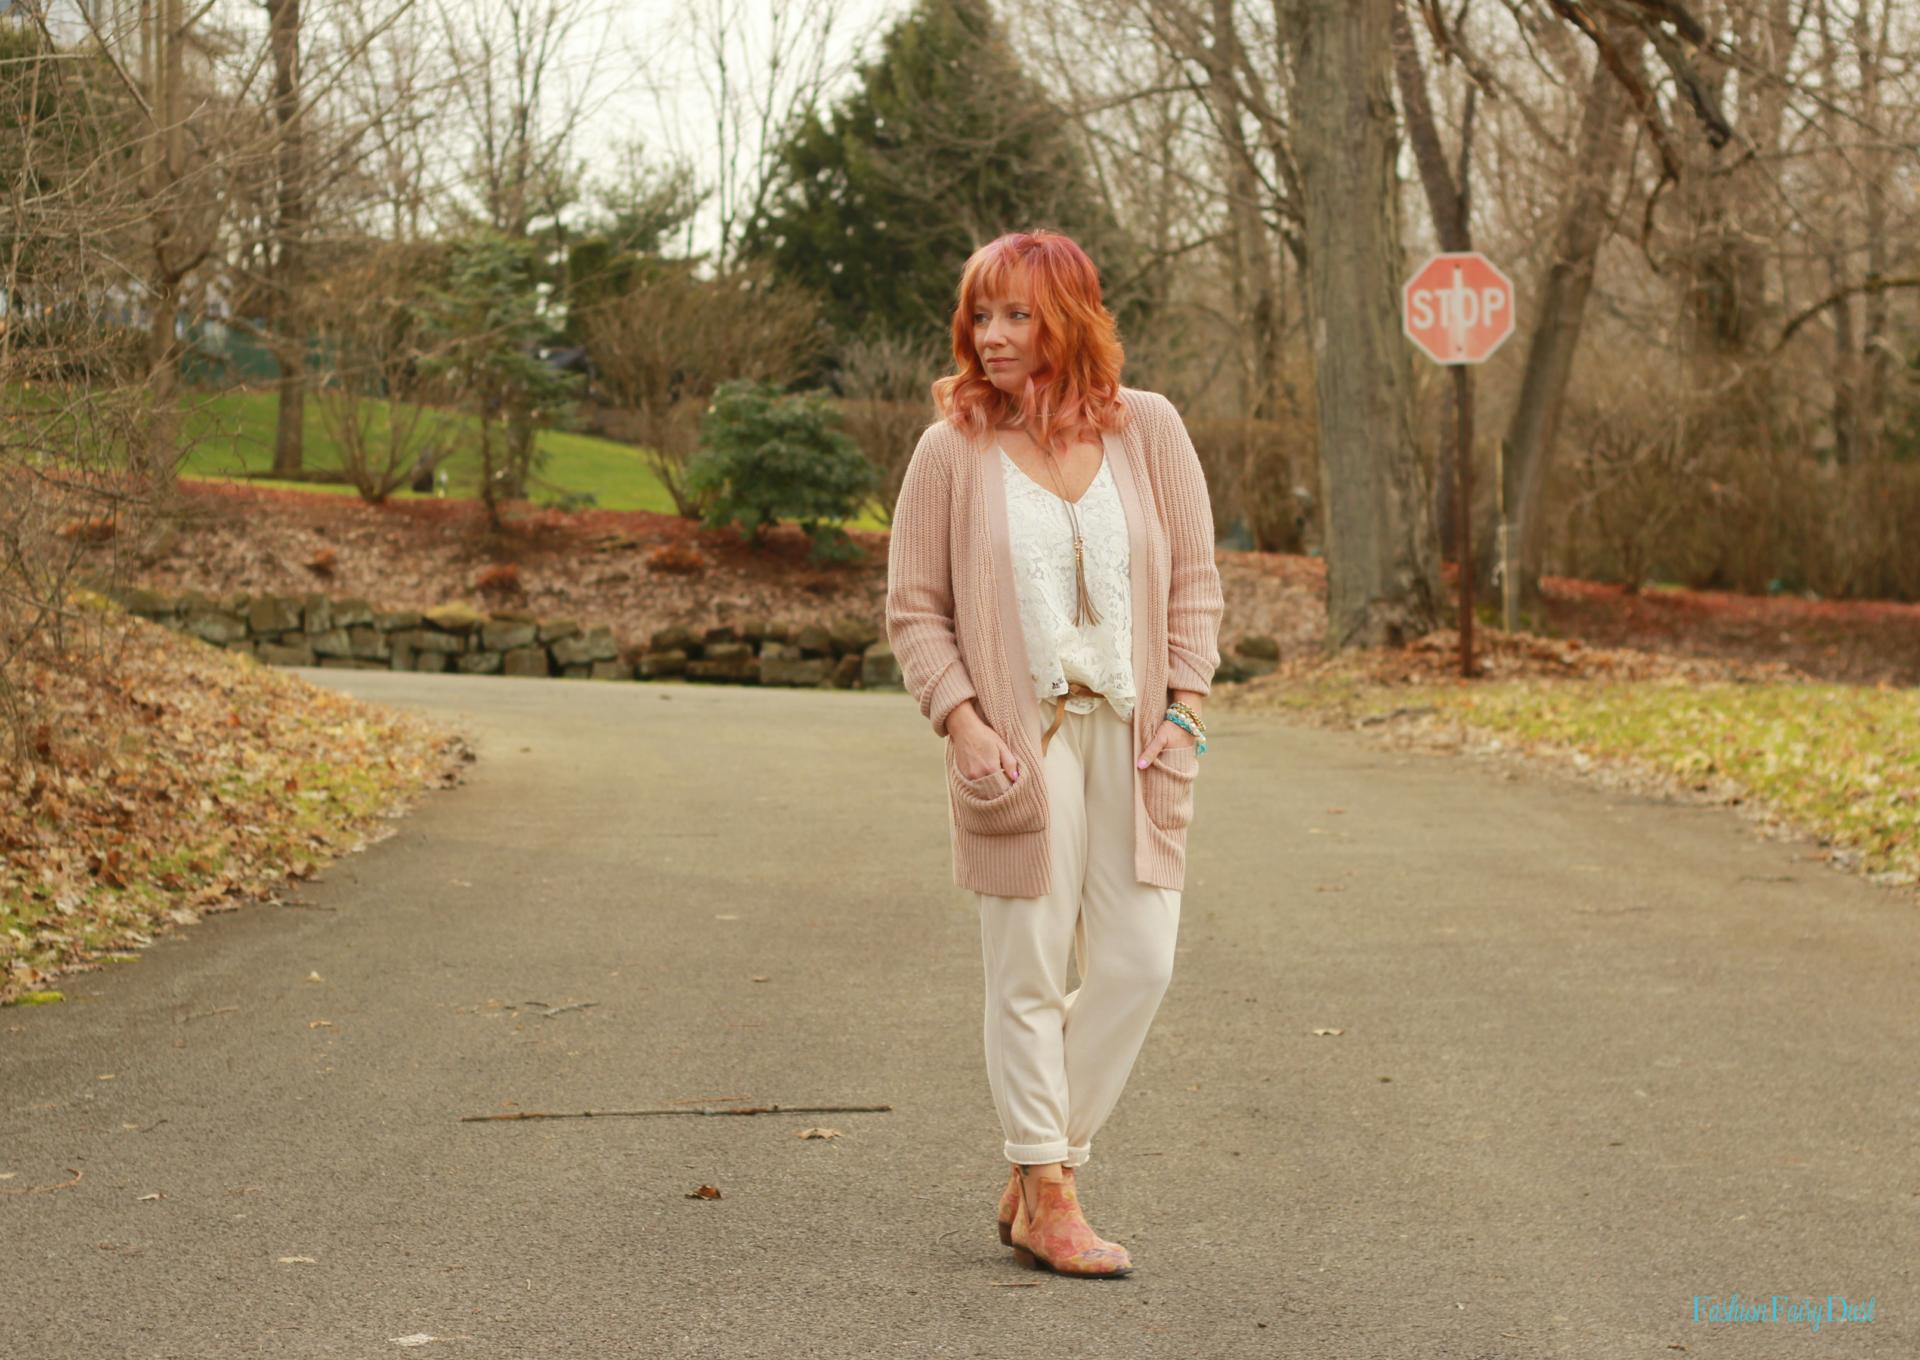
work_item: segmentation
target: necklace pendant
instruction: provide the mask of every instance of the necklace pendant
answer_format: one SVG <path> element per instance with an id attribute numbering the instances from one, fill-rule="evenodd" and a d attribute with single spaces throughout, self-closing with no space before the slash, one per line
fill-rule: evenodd
<path id="1" fill-rule="evenodd" d="M 1091 600 L 1086 581 L 1083 558 L 1080 551 L 1080 545 L 1077 539 L 1075 544 L 1076 562 L 1076 592 L 1075 623 L 1078 627 L 1082 622 L 1083 614 L 1086 623 L 1097 624 L 1100 620 Z"/>

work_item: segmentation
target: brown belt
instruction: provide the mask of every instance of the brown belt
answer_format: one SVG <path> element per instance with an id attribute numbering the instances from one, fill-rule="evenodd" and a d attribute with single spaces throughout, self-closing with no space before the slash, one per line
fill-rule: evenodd
<path id="1" fill-rule="evenodd" d="M 1103 694 L 1079 682 L 1070 682 L 1066 694 L 1056 697 L 1054 714 L 1052 723 L 1043 734 L 1041 749 L 1044 757 L 1050 738 L 1059 727 L 1066 711 L 1066 700 L 1075 697 L 1105 698 Z"/>

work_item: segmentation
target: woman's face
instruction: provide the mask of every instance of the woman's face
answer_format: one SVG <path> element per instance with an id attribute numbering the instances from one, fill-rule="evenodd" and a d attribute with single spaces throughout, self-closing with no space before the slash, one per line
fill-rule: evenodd
<path id="1" fill-rule="evenodd" d="M 1013 396 L 1021 395 L 1034 365 L 1031 347 L 1035 338 L 1035 328 L 1027 301 L 1022 296 L 1008 297 L 984 297 L 978 300 L 972 317 L 974 346 L 989 380 L 1001 391 Z"/>

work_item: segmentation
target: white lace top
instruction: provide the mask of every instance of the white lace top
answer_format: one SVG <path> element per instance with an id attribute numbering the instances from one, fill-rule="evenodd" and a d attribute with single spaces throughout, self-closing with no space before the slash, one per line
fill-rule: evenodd
<path id="1" fill-rule="evenodd" d="M 1100 691 L 1120 717 L 1130 719 L 1136 698 L 1132 668 L 1130 553 L 1125 512 L 1107 460 L 1073 509 L 1081 527 L 1088 594 L 1100 621 L 1074 624 L 1077 589 L 1071 525 L 1066 504 L 1057 493 L 1030 479 L 998 445 L 1008 504 L 1009 536 L 1021 622 L 1037 696 L 1045 702 L 1066 691 L 1071 680 Z M 1077 697 L 1065 701 L 1068 712 L 1087 713 L 1098 707 L 1099 699 Z"/>

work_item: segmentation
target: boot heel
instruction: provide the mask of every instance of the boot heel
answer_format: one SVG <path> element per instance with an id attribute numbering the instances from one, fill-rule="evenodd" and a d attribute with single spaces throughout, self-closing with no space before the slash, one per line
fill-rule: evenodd
<path id="1" fill-rule="evenodd" d="M 1013 1250 L 1014 1258 L 1019 1265 L 1025 1268 L 1036 1270 L 1041 1269 L 1040 1263 L 1031 1251 L 1025 1247 L 1014 1245 Z"/>

